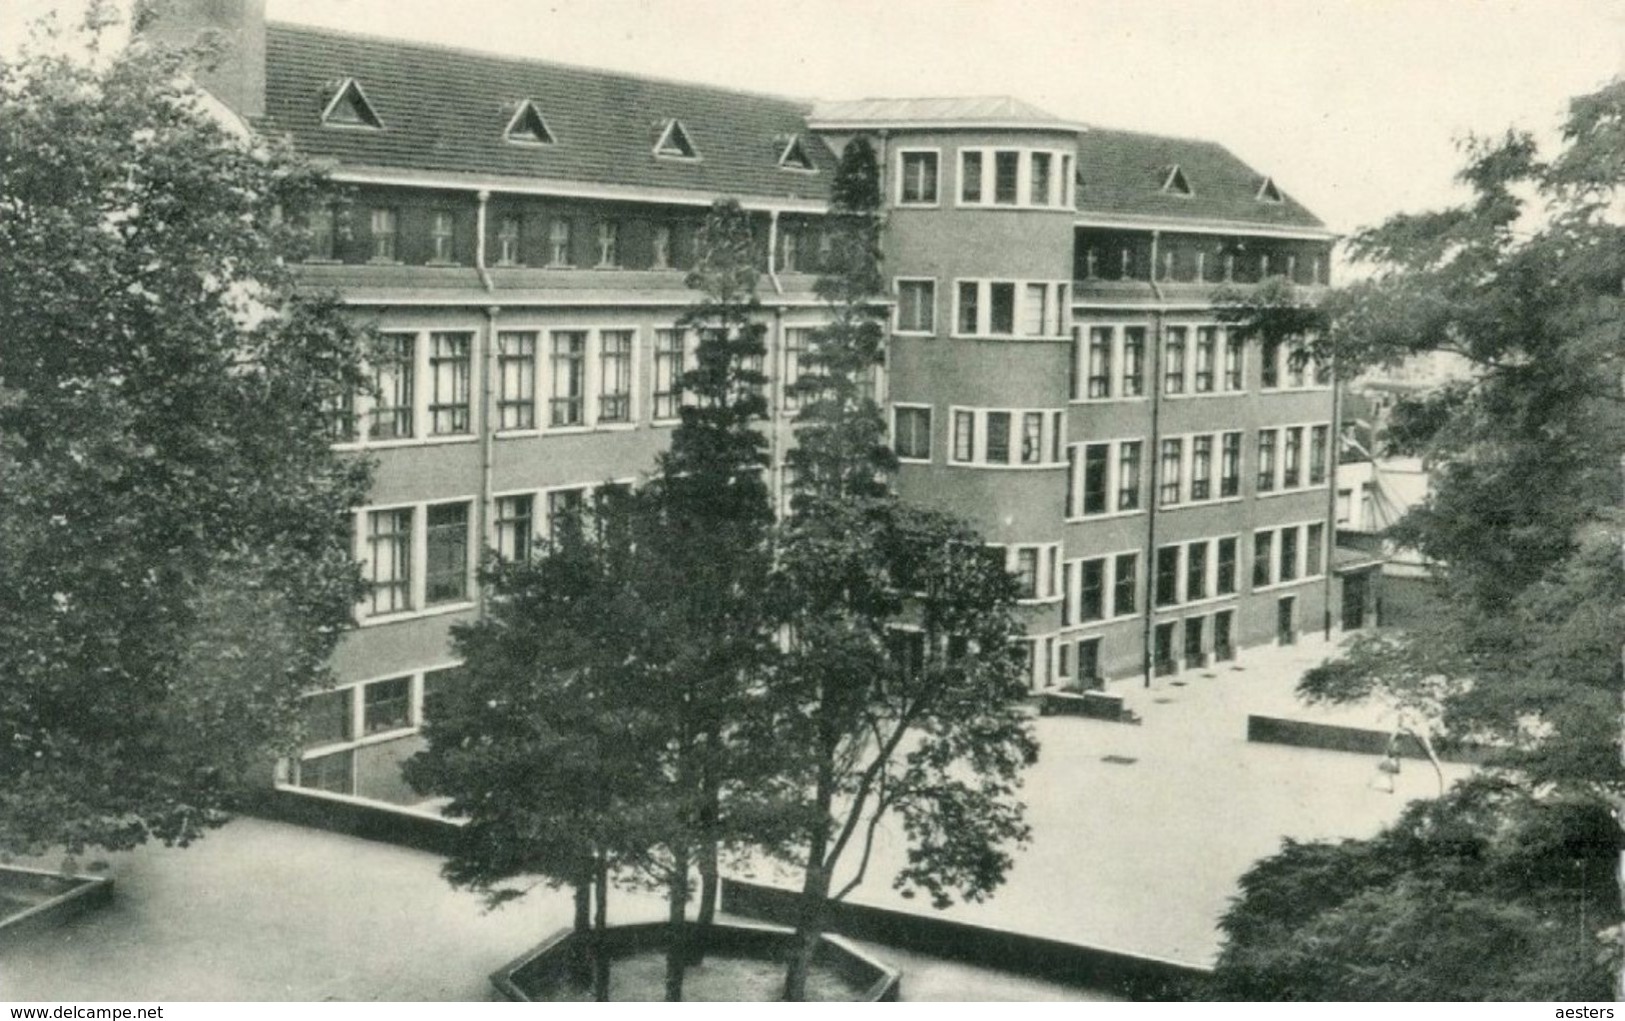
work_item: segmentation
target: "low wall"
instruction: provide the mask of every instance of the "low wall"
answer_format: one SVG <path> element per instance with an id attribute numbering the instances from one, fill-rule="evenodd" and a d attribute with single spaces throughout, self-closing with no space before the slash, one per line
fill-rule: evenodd
<path id="1" fill-rule="evenodd" d="M 65 876 L 44 870 L 7 865 L 0 867 L 0 886 L 42 888 L 52 893 L 35 906 L 10 914 L 0 910 L 4 920 L 0 927 L 0 946 L 17 945 L 94 907 L 102 906 L 112 901 L 113 881 L 110 877 L 77 875 Z"/>
<path id="2" fill-rule="evenodd" d="M 1248 715 L 1247 741 L 1380 756 L 1386 753 L 1392 732 L 1373 729 L 1310 722 L 1258 715 Z M 1479 765 L 1488 758 L 1491 750 L 1468 742 L 1441 740 L 1435 743 L 1435 749 L 1441 761 Z M 1396 749 L 1401 757 L 1426 760 L 1426 752 L 1413 736 L 1401 733 Z"/>
<path id="3" fill-rule="evenodd" d="M 1080 693 L 1045 691 L 1039 695 L 1039 710 L 1042 715 L 1062 715 L 1125 723 L 1138 723 L 1140 719 L 1125 711 L 1122 696 L 1093 691 Z"/>
<path id="4" fill-rule="evenodd" d="M 847 903 L 831 904 L 828 922 L 830 932 L 936 956 L 1116 994 L 1135 1000 L 1183 1000 L 1211 974 L 1207 969 L 1171 961 L 1038 937 L 901 911 Z M 723 911 L 785 925 L 794 925 L 799 899 L 798 893 L 760 884 L 724 879 L 721 894 Z"/>
<path id="5" fill-rule="evenodd" d="M 453 853 L 459 825 L 449 820 L 419 812 L 329 795 L 272 787 L 264 791 L 248 808 L 250 814 L 443 855 Z"/>

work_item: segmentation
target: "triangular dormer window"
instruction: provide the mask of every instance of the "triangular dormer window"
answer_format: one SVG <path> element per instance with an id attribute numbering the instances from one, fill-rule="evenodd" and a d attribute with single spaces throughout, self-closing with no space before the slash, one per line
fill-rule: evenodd
<path id="1" fill-rule="evenodd" d="M 682 124 L 676 118 L 666 121 L 653 151 L 656 156 L 669 158 L 694 160 L 699 158 L 699 154 Z"/>
<path id="2" fill-rule="evenodd" d="M 330 126 L 355 127 L 383 129 L 382 122 L 356 79 L 347 78 L 337 85 L 321 116 L 322 124 Z"/>
<path id="3" fill-rule="evenodd" d="M 792 134 L 781 148 L 778 163 L 779 168 L 808 172 L 816 172 L 816 167 L 807 152 L 800 136 Z"/>
<path id="4" fill-rule="evenodd" d="M 1169 168 L 1161 188 L 1164 193 L 1185 197 L 1193 196 L 1193 191 L 1181 168 L 1176 164 Z"/>
<path id="5" fill-rule="evenodd" d="M 1284 196 L 1270 177 L 1265 177 L 1255 197 L 1260 201 L 1271 203 L 1284 203 Z"/>
<path id="6" fill-rule="evenodd" d="M 506 140 L 522 144 L 543 145 L 555 144 L 556 139 L 538 110 L 533 100 L 526 99 L 518 108 L 508 123 L 505 132 Z"/>

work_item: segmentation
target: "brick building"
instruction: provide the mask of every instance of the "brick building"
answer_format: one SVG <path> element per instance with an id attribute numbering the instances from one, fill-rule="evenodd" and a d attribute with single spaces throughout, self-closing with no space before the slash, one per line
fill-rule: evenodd
<path id="1" fill-rule="evenodd" d="M 1024 587 L 1032 688 L 1149 680 L 1330 625 L 1334 396 L 1329 373 L 1286 350 L 1232 342 L 1209 307 L 1213 289 L 1283 274 L 1309 289 L 1327 284 L 1332 233 L 1272 181 L 1211 142 L 1087 128 L 1009 98 L 871 100 L 813 104 L 568 66 L 264 22 L 261 1 L 191 0 L 160 33 L 184 37 L 206 24 L 223 30 L 231 57 L 200 81 L 250 128 L 328 162 L 352 198 L 315 223 L 316 252 L 301 271 L 312 287 L 331 288 L 387 335 L 394 356 L 375 367 L 378 397 L 359 400 L 336 419 L 336 443 L 377 460 L 376 489 L 355 515 L 356 551 L 371 589 L 335 662 L 344 687 L 310 697 L 311 744 L 284 777 L 289 787 L 396 802 L 411 801 L 397 768 L 416 748 L 426 691 L 457 680 L 447 629 L 480 611 L 474 568 L 483 546 L 516 556 L 595 485 L 632 482 L 654 464 L 683 399 L 675 383 L 695 345 L 674 323 L 695 296 L 683 286 L 696 229 L 714 198 L 735 196 L 757 223 L 768 334 L 772 449 L 781 464 L 795 410 L 786 389 L 824 311 L 811 289 L 819 267 L 819 227 L 837 154 L 850 137 L 868 135 L 881 156 L 886 194 L 885 266 L 896 303 L 887 365 L 876 386 L 893 419 L 903 494 L 962 514 L 1005 552 Z"/>

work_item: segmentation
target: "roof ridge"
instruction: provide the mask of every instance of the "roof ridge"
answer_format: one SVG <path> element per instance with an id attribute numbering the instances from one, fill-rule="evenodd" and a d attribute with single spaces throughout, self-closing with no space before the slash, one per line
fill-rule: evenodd
<path id="1" fill-rule="evenodd" d="M 363 42 L 467 56 L 531 67 L 545 67 L 607 77 L 699 90 L 717 94 L 778 102 L 808 112 L 815 101 L 776 93 L 749 90 L 642 73 L 616 70 L 548 58 L 525 57 L 466 46 L 401 38 L 388 35 L 271 19 L 267 21 L 267 28 L 355 40 Z"/>
<path id="2" fill-rule="evenodd" d="M 1213 146 L 1235 154 L 1225 144 L 1216 140 L 1199 136 L 1170 134 L 1104 126 L 1090 122 L 1091 133 L 1125 135 L 1146 139 L 1153 139 L 1190 144 L 1191 143 Z"/>

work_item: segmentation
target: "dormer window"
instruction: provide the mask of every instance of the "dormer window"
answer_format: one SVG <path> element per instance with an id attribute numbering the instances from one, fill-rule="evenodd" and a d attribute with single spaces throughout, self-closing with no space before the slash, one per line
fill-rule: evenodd
<path id="1" fill-rule="evenodd" d="M 507 141 L 523 144 L 536 145 L 551 145 L 556 143 L 556 139 L 543 118 L 533 100 L 527 99 L 521 103 L 505 129 L 505 137 Z"/>
<path id="2" fill-rule="evenodd" d="M 1284 196 L 1270 177 L 1265 177 L 1256 195 L 1258 201 L 1276 204 L 1284 203 Z"/>
<path id="3" fill-rule="evenodd" d="M 799 135 L 791 135 L 781 149 L 778 162 L 778 166 L 782 169 L 810 172 L 816 172 L 816 168 L 807 152 Z"/>
<path id="4" fill-rule="evenodd" d="M 382 122 L 356 79 L 347 78 L 337 86 L 322 113 L 321 122 L 327 126 L 379 129 L 383 128 Z"/>
<path id="5" fill-rule="evenodd" d="M 697 150 L 683 125 L 675 118 L 666 122 L 653 151 L 655 156 L 675 159 L 696 160 L 700 158 Z"/>
<path id="6" fill-rule="evenodd" d="M 1193 190 L 1179 165 L 1173 165 L 1168 170 L 1161 188 L 1164 193 L 1185 197 L 1193 196 Z"/>

